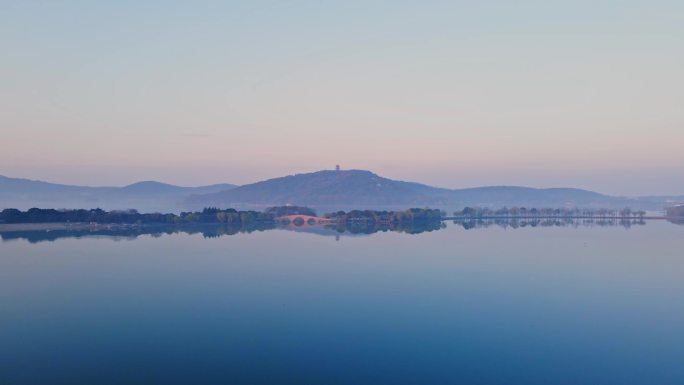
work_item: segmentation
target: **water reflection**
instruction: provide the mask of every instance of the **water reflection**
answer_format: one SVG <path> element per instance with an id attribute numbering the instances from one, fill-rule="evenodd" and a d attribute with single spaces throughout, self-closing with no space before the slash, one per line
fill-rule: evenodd
<path id="1" fill-rule="evenodd" d="M 245 226 L 205 225 L 188 225 L 184 226 L 164 225 L 114 225 L 104 226 L 100 225 L 86 226 L 62 226 L 58 228 L 50 227 L 43 229 L 12 230 L 0 231 L 0 239 L 7 241 L 17 239 L 23 239 L 33 243 L 48 241 L 53 241 L 64 238 L 107 237 L 117 240 L 134 239 L 143 235 L 149 235 L 155 237 L 166 235 L 185 233 L 186 234 L 200 234 L 205 238 L 212 238 L 243 233 L 250 233 L 256 231 L 264 231 L 276 228 L 274 224 L 259 223 Z"/>
<path id="2" fill-rule="evenodd" d="M 180 226 L 174 225 L 75 225 L 69 226 L 63 225 L 45 226 L 45 228 L 0 228 L 0 239 L 7 241 L 21 239 L 34 243 L 65 238 L 104 237 L 116 240 L 134 239 L 144 235 L 155 237 L 176 234 L 199 234 L 205 238 L 212 238 L 251 233 L 256 231 L 279 230 L 302 232 L 332 237 L 369 235 L 380 232 L 396 232 L 408 234 L 418 234 L 441 230 L 447 226 L 445 222 L 415 222 L 390 225 L 386 224 L 356 223 L 296 227 L 292 225 L 285 226 L 274 223 L 257 223 L 240 226 L 218 225 L 213 224 Z M 488 228 L 493 226 L 509 229 L 545 227 L 621 227 L 628 229 L 634 226 L 645 226 L 648 221 L 641 219 L 597 219 L 547 218 L 541 219 L 472 218 L 455 220 L 451 223 L 467 230 Z M 672 223 L 682 225 L 684 221 L 668 220 Z"/>
<path id="3" fill-rule="evenodd" d="M 684 292 L 681 226 L 649 219 L 627 231 L 619 227 L 525 227 L 503 231 L 495 222 L 489 230 L 465 231 L 461 225 L 431 226 L 420 235 L 411 235 L 423 227 L 389 228 L 360 226 L 299 228 L 200 226 L 175 227 L 73 226 L 39 231 L 36 225 L 24 225 L 25 232 L 5 231 L 9 226 L 0 225 L 0 235 L 37 241 L 69 237 L 85 238 L 33 245 L 24 240 L 0 243 L 0 384 L 276 384 L 524 384 L 684 384 L 681 361 L 684 356 Z M 107 242 L 88 236 L 126 239 L 147 233 L 133 242 Z M 328 238 L 293 231 L 318 232 Z M 522 224 L 507 223 L 509 229 Z M 251 235 L 228 237 L 243 232 Z"/>
<path id="4" fill-rule="evenodd" d="M 446 224 L 440 221 L 435 222 L 413 222 L 393 224 L 388 224 L 358 223 L 354 222 L 346 224 L 342 223 L 326 226 L 329 229 L 335 230 L 337 233 L 344 234 L 371 234 L 379 232 L 388 232 L 388 231 L 405 233 L 410 234 L 417 234 L 439 230 L 445 228 Z"/>
<path id="5" fill-rule="evenodd" d="M 614 227 L 619 226 L 628 229 L 634 226 L 645 226 L 647 222 L 643 219 L 591 218 L 528 218 L 524 219 L 514 218 L 469 218 L 467 219 L 458 219 L 453 221 L 454 224 L 462 226 L 465 230 L 484 228 L 492 226 L 515 229 L 529 227 Z"/>
<path id="6" fill-rule="evenodd" d="M 106 237 L 118 240 L 135 239 L 140 236 L 147 235 L 155 237 L 180 233 L 191 234 L 200 234 L 205 238 L 211 238 L 278 229 L 291 231 L 304 232 L 326 236 L 345 236 L 364 235 L 387 231 L 415 234 L 442 229 L 446 226 L 442 221 L 425 223 L 419 222 L 390 225 L 384 225 L 365 223 L 342 224 L 298 227 L 290 225 L 286 226 L 274 223 L 255 223 L 237 226 L 211 224 L 178 226 L 172 225 L 79 225 L 70 226 L 57 225 L 24 229 L 19 227 L 0 230 L 0 238 L 4 241 L 23 239 L 33 243 L 55 240 L 65 238 Z"/>
<path id="7" fill-rule="evenodd" d="M 673 224 L 680 225 L 684 225 L 684 218 L 680 218 L 682 217 L 678 218 L 667 218 L 668 222 L 672 223 Z"/>

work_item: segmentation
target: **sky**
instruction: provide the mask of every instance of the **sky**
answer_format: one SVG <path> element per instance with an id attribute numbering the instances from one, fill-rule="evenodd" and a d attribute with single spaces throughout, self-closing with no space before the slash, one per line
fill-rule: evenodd
<path id="1" fill-rule="evenodd" d="M 341 167 L 371 170 L 383 176 L 453 188 L 487 185 L 521 185 L 537 187 L 578 187 L 616 195 L 684 194 L 684 1 L 639 0 L 607 1 L 350 1 L 59 1 L 0 1 L 0 175 L 85 185 L 123 185 L 142 180 L 155 180 L 184 185 L 199 185 L 223 182 L 241 184 L 289 174 Z"/>

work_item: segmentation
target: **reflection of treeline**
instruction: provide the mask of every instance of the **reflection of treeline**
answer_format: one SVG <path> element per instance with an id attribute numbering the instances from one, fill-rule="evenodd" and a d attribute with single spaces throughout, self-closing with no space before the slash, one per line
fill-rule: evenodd
<path id="1" fill-rule="evenodd" d="M 90 228 L 86 227 L 76 227 L 72 229 L 66 228 L 46 230 L 33 230 L 0 232 L 0 240 L 25 239 L 32 243 L 44 241 L 52 241 L 63 238 L 72 238 L 95 237 L 99 236 L 123 239 L 134 239 L 143 235 L 158 237 L 175 234 L 200 234 L 205 238 L 212 238 L 275 229 L 275 223 L 254 223 L 213 225 L 209 224 L 165 225 L 147 225 L 125 224 L 105 226 L 97 225 Z"/>
<path id="2" fill-rule="evenodd" d="M 353 210 L 348 212 L 340 211 L 333 213 L 325 214 L 325 217 L 330 219 L 338 223 L 343 223 L 347 224 L 356 223 L 383 224 L 396 224 L 440 222 L 445 214 L 441 211 L 436 209 L 430 209 L 412 208 L 402 211 L 384 211 L 362 210 Z"/>
<path id="3" fill-rule="evenodd" d="M 492 226 L 498 226 L 504 228 L 511 228 L 515 229 L 529 227 L 588 227 L 597 226 L 601 227 L 610 226 L 621 226 L 625 228 L 629 228 L 633 226 L 642 226 L 646 224 L 644 219 L 637 218 L 633 219 L 621 218 L 572 218 L 568 217 L 562 218 L 528 218 L 524 219 L 516 218 L 465 218 L 455 219 L 453 223 L 461 226 L 466 229 L 485 228 Z"/>
<path id="4" fill-rule="evenodd" d="M 69 225 L 57 229 L 0 231 L 0 239 L 5 241 L 17 239 L 24 239 L 32 243 L 54 240 L 65 238 L 106 237 L 114 239 L 134 239 L 144 235 L 155 237 L 160 237 L 164 235 L 183 234 L 200 234 L 205 238 L 215 238 L 276 229 L 278 225 L 274 222 L 244 222 L 246 223 L 218 224 L 117 224 Z M 441 229 L 446 225 L 438 221 L 437 223 L 408 223 L 389 226 L 358 223 L 348 226 L 341 224 L 325 227 L 338 233 L 361 234 L 370 234 L 378 232 L 394 231 L 414 234 Z"/>
<path id="5" fill-rule="evenodd" d="M 483 207 L 465 207 L 463 210 L 453 212 L 454 217 L 459 218 L 577 218 L 598 219 L 623 218 L 643 219 L 646 213 L 643 211 L 634 211 L 628 208 L 618 210 L 614 209 L 604 209 L 556 208 L 533 208 L 517 207 L 494 209 Z"/>
<path id="6" fill-rule="evenodd" d="M 327 227 L 335 230 L 340 233 L 361 234 L 371 234 L 379 232 L 401 232 L 409 234 L 418 234 L 442 229 L 446 226 L 442 221 L 419 221 L 384 224 L 367 222 L 356 221 L 354 222 L 338 222 L 334 224 L 326 226 Z"/>
<path id="7" fill-rule="evenodd" d="M 684 220 L 684 205 L 678 205 L 674 206 L 668 207 L 666 209 L 666 214 L 668 218 L 670 218 Z"/>
<path id="8" fill-rule="evenodd" d="M 274 215 L 268 212 L 248 211 L 238 211 L 234 209 L 221 210 L 216 208 L 207 208 L 199 212 L 182 212 L 181 214 L 139 213 L 135 210 L 115 211 L 107 211 L 100 209 L 61 210 L 32 208 L 24 212 L 16 209 L 6 209 L 0 212 L 0 223 L 86 223 L 109 224 L 178 224 L 201 223 L 217 223 L 234 224 L 260 222 L 273 222 Z"/>

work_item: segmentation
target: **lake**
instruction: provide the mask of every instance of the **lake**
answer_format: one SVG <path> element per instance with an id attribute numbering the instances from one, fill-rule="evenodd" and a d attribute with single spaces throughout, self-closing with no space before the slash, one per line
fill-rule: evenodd
<path id="1" fill-rule="evenodd" d="M 226 235 L 201 232 L 144 232 L 133 234 L 31 232 L 3 233 L 0 251 L 0 384 L 684 384 L 684 226 L 657 220 L 634 226 L 538 226 L 534 227 L 466 226 L 450 223 L 445 228 L 419 233 L 383 231 L 372 234 L 354 234 L 318 229 L 306 231 L 272 230 Z"/>

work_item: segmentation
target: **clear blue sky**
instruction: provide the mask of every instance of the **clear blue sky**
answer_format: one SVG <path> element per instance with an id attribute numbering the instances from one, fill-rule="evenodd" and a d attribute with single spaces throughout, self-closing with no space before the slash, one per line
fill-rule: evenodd
<path id="1" fill-rule="evenodd" d="M 243 1 L 0 1 L 0 174 L 90 185 L 119 185 L 147 178 L 187 185 L 223 182 L 246 183 L 269 177 L 334 167 L 370 169 L 382 175 L 448 187 L 502 184 L 581 187 L 614 194 L 684 194 L 684 1 Z"/>

